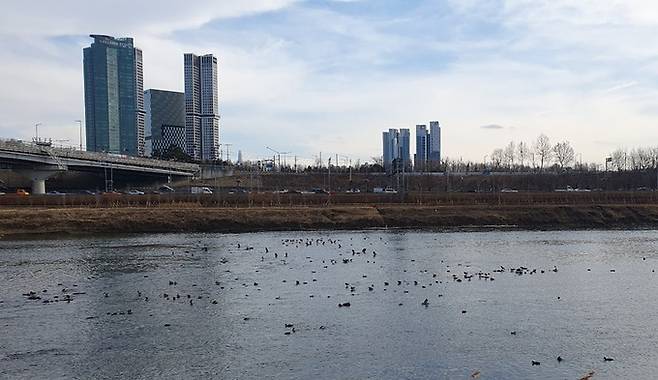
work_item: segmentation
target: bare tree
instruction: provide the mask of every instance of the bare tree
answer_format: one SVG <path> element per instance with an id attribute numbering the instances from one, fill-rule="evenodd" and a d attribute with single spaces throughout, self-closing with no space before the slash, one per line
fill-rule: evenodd
<path id="1" fill-rule="evenodd" d="M 658 147 L 652 147 L 654 148 L 650 148 L 650 152 L 652 161 L 652 168 L 654 169 L 658 169 Z"/>
<path id="2" fill-rule="evenodd" d="M 525 166 L 524 165 L 525 160 L 528 159 L 529 154 L 529 150 L 526 144 L 522 141 L 518 143 L 517 148 L 517 156 L 519 160 L 521 167 Z"/>
<path id="3" fill-rule="evenodd" d="M 540 163 L 540 170 L 543 170 L 545 164 L 550 164 L 552 158 L 553 148 L 548 137 L 544 134 L 540 134 L 537 139 L 534 145 L 534 150 Z"/>
<path id="4" fill-rule="evenodd" d="M 536 159 L 537 156 L 533 150 L 529 150 L 528 153 L 529 158 L 533 169 L 537 168 Z"/>
<path id="5" fill-rule="evenodd" d="M 505 148 L 503 154 L 504 162 L 505 166 L 506 166 L 511 169 L 514 165 L 515 157 L 515 149 L 516 147 L 514 141 L 510 141 L 510 142 Z"/>
<path id="6" fill-rule="evenodd" d="M 496 149 L 492 152 L 491 156 L 492 166 L 495 168 L 499 168 L 504 159 L 504 154 L 503 149 Z"/>
<path id="7" fill-rule="evenodd" d="M 612 165 L 616 170 L 621 171 L 626 169 L 627 157 L 628 155 L 626 149 L 620 148 L 619 148 L 612 153 L 610 157 L 611 157 L 612 161 Z"/>
<path id="8" fill-rule="evenodd" d="M 638 147 L 630 150 L 630 151 L 625 148 L 619 148 L 612 152 L 609 157 L 611 161 L 608 168 L 620 171 L 627 170 L 641 170 L 654 169 L 658 168 L 658 147 Z"/>
<path id="9" fill-rule="evenodd" d="M 633 169 L 638 170 L 643 170 L 648 169 L 653 167 L 653 159 L 652 152 L 651 148 L 646 148 L 641 147 L 633 149 L 630 153 L 630 164 Z"/>
<path id="10" fill-rule="evenodd" d="M 568 141 L 562 141 L 564 142 L 559 142 L 553 147 L 553 151 L 555 155 L 555 158 L 560 168 L 564 168 L 569 166 L 573 162 L 575 158 L 575 152 L 573 148 Z"/>

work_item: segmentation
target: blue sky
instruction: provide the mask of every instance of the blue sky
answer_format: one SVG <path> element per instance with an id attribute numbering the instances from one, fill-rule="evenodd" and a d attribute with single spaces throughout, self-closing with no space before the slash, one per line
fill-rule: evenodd
<path id="1" fill-rule="evenodd" d="M 497 1 L 454 0 L 442 1 L 400 0 L 307 1 L 281 0 L 223 1 L 200 0 L 193 2 L 119 0 L 100 12 L 94 2 L 75 0 L 60 2 L 42 1 L 26 6 L 16 2 L 4 5 L 0 20 L 0 82 L 4 86 L 0 96 L 0 137 L 31 138 L 35 122 L 43 123 L 41 134 L 78 142 L 75 120 L 83 117 L 81 48 L 90 44 L 89 33 L 131 36 L 144 52 L 145 88 L 183 90 L 182 56 L 183 52 L 212 53 L 220 58 L 221 140 L 242 151 L 247 159 L 268 156 L 267 145 L 311 161 L 321 150 L 324 156 L 337 153 L 364 161 L 381 154 L 381 131 L 390 128 L 412 128 L 436 119 L 443 125 L 443 150 L 448 157 L 478 160 L 511 140 L 531 142 L 542 132 L 555 141 L 569 140 L 585 160 L 599 161 L 614 148 L 653 145 L 658 139 L 658 5 L 640 1 L 501 0 Z M 482 128 L 493 124 L 502 128 Z"/>

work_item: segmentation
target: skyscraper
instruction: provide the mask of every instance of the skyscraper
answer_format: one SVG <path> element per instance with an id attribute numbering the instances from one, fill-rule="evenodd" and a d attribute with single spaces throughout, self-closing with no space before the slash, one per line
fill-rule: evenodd
<path id="1" fill-rule="evenodd" d="M 428 155 L 428 159 L 432 167 L 435 167 L 439 165 L 441 160 L 441 128 L 438 121 L 430 121 L 430 137 Z"/>
<path id="2" fill-rule="evenodd" d="M 383 132 L 383 165 L 387 172 L 390 172 L 397 168 L 401 171 L 403 167 L 407 168 L 410 164 L 410 133 L 409 129 L 389 129 L 388 132 Z"/>
<path id="3" fill-rule="evenodd" d="M 199 56 L 187 52 L 184 56 L 185 98 L 185 122 L 186 144 L 187 153 L 194 159 L 209 160 L 219 159 L 219 115 L 217 58 L 211 54 Z"/>
<path id="4" fill-rule="evenodd" d="M 428 154 L 430 142 L 430 136 L 428 131 L 425 125 L 416 125 L 416 153 L 414 159 L 414 167 L 416 171 L 421 171 L 425 170 L 427 166 Z"/>
<path id="5" fill-rule="evenodd" d="M 386 171 L 389 172 L 391 171 L 393 160 L 397 158 L 398 147 L 397 146 L 398 141 L 397 137 L 398 133 L 396 129 L 389 129 L 389 132 L 383 132 L 383 165 Z"/>
<path id="6" fill-rule="evenodd" d="M 185 139 L 185 106 L 184 93 L 162 90 L 150 89 L 145 91 L 144 101 L 146 114 L 145 123 L 145 154 L 149 156 L 156 152 L 163 153 L 172 146 L 177 147 L 184 151 L 186 146 Z"/>
<path id="7" fill-rule="evenodd" d="M 107 152 L 134 155 L 144 155 L 144 124 L 145 120 L 143 84 L 142 51 L 134 47 L 132 38 L 116 38 L 104 35 L 90 35 L 94 40 L 91 46 L 83 49 L 84 82 L 86 133 L 86 145 L 88 151 Z"/>
<path id="8" fill-rule="evenodd" d="M 399 130 L 398 145 L 399 143 L 399 153 L 400 165 L 404 166 L 405 171 L 411 169 L 410 150 L 410 130 L 407 128 L 403 128 Z"/>

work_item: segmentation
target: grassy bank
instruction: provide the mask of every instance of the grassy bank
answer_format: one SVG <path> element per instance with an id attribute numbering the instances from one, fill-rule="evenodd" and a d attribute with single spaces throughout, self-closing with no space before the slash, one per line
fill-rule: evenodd
<path id="1" fill-rule="evenodd" d="M 116 233 L 196 232 L 242 232 L 270 230 L 401 228 L 453 229 L 458 228 L 487 228 L 493 226 L 505 226 L 523 229 L 644 228 L 658 228 L 658 205 L 546 205 L 524 206 L 421 206 L 400 205 L 368 206 L 296 207 L 239 208 L 177 207 L 85 208 L 0 208 L 0 235 L 6 239 L 17 236 Z"/>

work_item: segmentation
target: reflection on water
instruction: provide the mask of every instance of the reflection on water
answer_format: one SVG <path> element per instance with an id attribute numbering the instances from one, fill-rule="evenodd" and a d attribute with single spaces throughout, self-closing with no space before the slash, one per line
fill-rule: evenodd
<path id="1" fill-rule="evenodd" d="M 596 378 L 650 378 L 658 368 L 658 308 L 656 304 L 658 236 L 655 231 L 493 232 L 444 233 L 397 231 L 348 232 L 282 232 L 243 234 L 179 234 L 43 241 L 0 241 L 0 377 L 51 378 L 71 377 L 80 378 L 119 377 L 127 378 L 182 377 L 249 378 L 468 378 L 478 370 L 483 378 L 578 378 L 594 370 Z"/>

